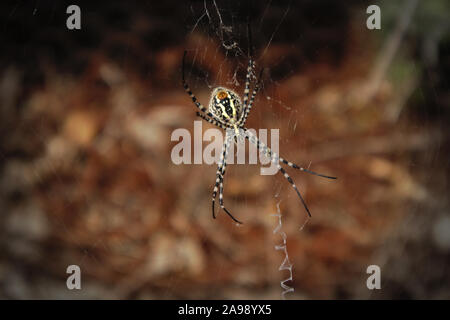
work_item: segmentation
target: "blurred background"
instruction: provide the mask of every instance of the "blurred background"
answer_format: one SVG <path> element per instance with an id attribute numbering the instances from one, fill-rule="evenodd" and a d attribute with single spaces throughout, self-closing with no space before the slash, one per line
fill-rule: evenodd
<path id="1" fill-rule="evenodd" d="M 449 123 L 450 100 L 448 78 L 450 69 L 449 2 L 444 0 L 362 1 L 210 1 L 53 1 L 4 1 L 0 6 L 2 47 L 0 53 L 0 299 L 60 299 L 64 298 L 125 299 L 281 299 L 281 282 L 290 277 L 289 270 L 279 270 L 285 258 L 284 250 L 275 250 L 284 238 L 274 230 L 278 226 L 277 205 L 281 214 L 281 229 L 285 234 L 293 281 L 283 282 L 296 290 L 285 297 L 289 299 L 450 299 Z M 249 16 L 253 31 L 253 44 L 258 70 L 264 67 L 263 84 L 246 125 L 250 128 L 280 129 L 280 153 L 284 158 L 318 172 L 339 177 L 335 182 L 287 169 L 305 197 L 313 217 L 309 219 L 294 191 L 281 175 L 261 176 L 258 165 L 231 165 L 227 167 L 224 197 L 226 207 L 245 224 L 238 226 L 221 211 L 215 221 L 211 216 L 211 197 L 217 165 L 174 165 L 169 154 L 176 143 L 169 138 L 176 128 L 187 128 L 192 134 L 196 109 L 181 86 L 181 60 L 184 50 L 188 51 L 186 73 L 192 90 L 203 104 L 207 104 L 211 89 L 220 84 L 243 92 L 247 64 L 248 42 L 245 25 Z M 66 29 L 67 7 L 76 3 L 81 9 L 81 30 Z M 373 3 L 381 8 L 381 30 L 368 30 L 366 8 Z M 67 290 L 67 266 L 78 265 L 81 269 L 81 290 Z M 381 270 L 381 290 L 367 290 L 367 266 L 378 265 Z M 212 128 L 204 121 L 202 129 Z"/>

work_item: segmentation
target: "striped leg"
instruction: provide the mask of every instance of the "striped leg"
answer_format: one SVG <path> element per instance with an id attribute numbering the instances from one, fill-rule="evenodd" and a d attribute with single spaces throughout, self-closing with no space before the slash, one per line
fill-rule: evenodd
<path id="1" fill-rule="evenodd" d="M 311 216 L 311 214 L 304 200 L 295 184 L 292 179 L 287 173 L 281 166 L 278 162 L 277 167 L 278 169 L 284 176 L 295 190 L 303 205 L 309 216 L 310 218 Z"/>
<path id="2" fill-rule="evenodd" d="M 251 25 L 249 21 L 247 21 L 247 26 L 248 46 L 249 62 L 248 64 L 246 78 L 245 88 L 243 102 L 243 107 L 244 111 L 246 109 L 249 96 L 251 78 L 253 71 L 255 68 L 255 64 L 252 58 L 253 56 L 252 38 Z"/>
<path id="3" fill-rule="evenodd" d="M 318 176 L 330 179 L 337 179 L 337 177 L 329 176 L 318 173 L 304 168 L 297 165 L 284 159 L 280 157 L 280 161 L 289 166 L 295 169 L 299 169 L 301 171 Z"/>
<path id="4" fill-rule="evenodd" d="M 273 160 L 274 159 L 278 160 L 275 162 L 281 162 L 293 168 L 307 173 L 326 178 L 331 179 L 337 179 L 337 177 L 329 176 L 312 171 L 299 166 L 291 162 L 284 159 L 274 152 L 257 138 L 257 137 L 252 134 L 247 130 L 244 132 L 246 133 L 246 137 L 251 143 L 255 144 L 260 151 L 269 158 Z"/>
<path id="5" fill-rule="evenodd" d="M 259 77 L 257 82 L 253 90 L 252 95 L 249 102 L 247 106 L 244 103 L 244 110 L 238 122 L 238 125 L 243 126 L 245 123 L 248 116 L 250 112 L 255 98 L 260 88 L 260 84 L 261 82 L 263 69 L 261 69 Z"/>
<path id="6" fill-rule="evenodd" d="M 309 173 L 323 177 L 331 179 L 336 179 L 336 177 L 332 177 L 320 174 L 303 168 L 280 157 L 268 147 L 263 143 L 254 135 L 250 132 L 246 130 L 246 138 L 252 143 L 256 145 L 258 150 L 265 155 L 271 159 L 271 161 L 277 165 L 277 169 L 281 172 L 295 190 L 303 205 L 309 216 L 311 217 L 311 214 L 306 204 L 297 187 L 291 178 L 285 170 L 281 167 L 280 162 L 284 163 L 293 168 Z"/>
<path id="7" fill-rule="evenodd" d="M 222 154 L 221 154 L 216 173 L 216 179 L 213 191 L 212 198 L 212 215 L 214 219 L 216 218 L 215 213 L 215 201 L 217 194 L 220 182 L 223 181 L 222 167 L 226 162 L 226 158 L 227 150 L 228 146 L 226 138 L 222 149 Z"/>
<path id="8" fill-rule="evenodd" d="M 226 130 L 230 127 L 228 127 L 214 119 L 208 118 L 208 117 L 204 115 L 199 112 L 198 112 L 195 114 L 204 120 L 212 124 L 213 124 L 222 129 Z"/>
<path id="9" fill-rule="evenodd" d="M 214 116 L 210 113 L 208 111 L 204 106 L 200 103 L 192 92 L 190 88 L 185 80 L 185 58 L 187 53 L 185 50 L 184 53 L 182 63 L 182 80 L 183 86 L 186 92 L 191 98 L 193 102 L 197 107 L 200 111 L 204 112 L 207 116 L 212 117 Z"/>
<path id="10" fill-rule="evenodd" d="M 223 151 L 221 155 L 218 167 L 216 174 L 216 180 L 213 192 L 212 199 L 212 214 L 214 219 L 216 218 L 215 213 L 215 201 L 217 193 L 219 189 L 219 203 L 221 208 L 229 215 L 231 219 L 240 224 L 243 223 L 233 217 L 229 211 L 224 207 L 223 200 L 223 182 L 225 173 L 226 165 L 226 158 L 231 142 L 227 136 L 224 143 L 223 147 Z"/>
<path id="11" fill-rule="evenodd" d="M 244 110 L 246 109 L 249 97 L 250 87 L 250 86 L 252 71 L 255 67 L 255 63 L 253 61 L 251 57 L 250 57 L 248 66 L 247 71 L 245 87 L 243 99 L 243 106 Z"/>
<path id="12" fill-rule="evenodd" d="M 220 206 L 228 215 L 233 220 L 237 223 L 242 224 L 242 222 L 241 222 L 235 218 L 233 216 L 225 207 L 223 203 L 223 179 L 225 174 L 226 166 L 226 161 L 223 162 L 222 171 L 222 176 L 221 174 L 222 179 L 220 180 L 219 195 L 219 202 Z"/>

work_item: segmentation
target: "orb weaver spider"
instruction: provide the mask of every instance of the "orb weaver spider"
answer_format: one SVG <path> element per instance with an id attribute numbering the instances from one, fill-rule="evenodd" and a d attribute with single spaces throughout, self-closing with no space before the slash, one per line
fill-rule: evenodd
<path id="1" fill-rule="evenodd" d="M 324 175 L 304 168 L 284 159 L 270 149 L 245 127 L 245 123 L 250 112 L 255 98 L 260 88 L 263 68 L 261 71 L 249 99 L 250 86 L 252 78 L 257 78 L 254 76 L 255 64 L 252 57 L 251 36 L 250 25 L 248 25 L 249 51 L 249 60 L 247 70 L 244 94 L 242 103 L 238 94 L 233 90 L 220 86 L 213 89 L 209 102 L 208 109 L 203 106 L 192 92 L 185 79 L 185 60 L 187 51 L 184 51 L 182 62 L 182 83 L 185 90 L 199 110 L 196 114 L 204 120 L 226 131 L 226 135 L 216 173 L 216 179 L 212 196 L 212 215 L 214 219 L 216 218 L 215 211 L 215 201 L 219 190 L 219 205 L 234 222 L 243 224 L 233 216 L 225 207 L 223 203 L 223 184 L 226 166 L 226 159 L 229 147 L 233 142 L 237 143 L 239 138 L 240 140 L 247 139 L 257 147 L 258 151 L 266 156 L 276 165 L 279 172 L 281 172 L 295 190 L 310 218 L 311 214 L 300 192 L 292 179 L 281 165 L 280 163 L 285 164 L 295 169 L 311 174 L 329 179 L 338 179 L 335 177 Z"/>

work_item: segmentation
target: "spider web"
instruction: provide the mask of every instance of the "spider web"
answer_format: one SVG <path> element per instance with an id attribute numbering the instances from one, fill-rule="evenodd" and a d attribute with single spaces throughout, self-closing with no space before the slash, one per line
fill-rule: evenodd
<path id="1" fill-rule="evenodd" d="M 388 54 L 380 56 L 378 71 L 373 74 L 372 89 L 381 89 L 373 103 L 363 108 L 358 84 L 338 83 L 343 78 L 352 81 L 368 74 L 364 68 L 373 57 L 364 50 L 377 46 L 375 38 L 353 39 L 380 32 L 366 30 L 366 2 L 360 6 L 332 1 L 211 1 L 79 2 L 82 14 L 82 31 L 68 31 L 65 26 L 67 2 L 56 1 L 2 2 L 2 34 L 5 44 L 1 53 L 0 91 L 2 131 L 0 254 L 0 298 L 249 298 L 303 298 L 302 289 L 310 294 L 305 297 L 448 298 L 449 205 L 448 200 L 448 108 L 444 108 L 448 65 L 442 58 L 448 55 L 448 2 L 380 1 Z M 247 17 L 252 25 L 257 72 L 264 67 L 263 84 L 248 120 L 248 128 L 280 129 L 280 156 L 305 167 L 323 157 L 331 160 L 329 173 L 339 172 L 339 184 L 326 184 L 286 168 L 306 198 L 313 215 L 311 223 L 290 184 L 280 175 L 260 176 L 259 165 L 229 165 L 225 178 L 224 205 L 245 224 L 237 228 L 222 211 L 216 220 L 210 218 L 210 201 L 216 165 L 178 166 L 170 165 L 170 131 L 191 125 L 195 110 L 180 86 L 180 61 L 183 50 L 188 50 L 187 81 L 201 102 L 207 103 L 211 90 L 218 85 L 230 87 L 242 95 L 248 59 Z M 386 286 L 380 294 L 366 289 L 364 273 L 367 262 L 382 265 Z M 67 265 L 78 264 L 82 271 L 82 289 L 79 293 L 65 288 Z M 329 77 L 342 60 L 353 69 L 338 69 L 341 78 Z M 358 33 L 348 35 L 342 21 L 357 24 Z M 411 58 L 406 49 L 414 46 L 426 59 Z M 416 16 L 403 9 L 417 4 Z M 387 72 L 397 79 L 384 81 Z M 355 17 L 348 19 L 349 11 L 356 9 Z M 343 43 L 352 48 L 343 54 Z M 343 93 L 344 104 L 335 98 Z M 403 220 L 408 209 L 414 214 Z"/>

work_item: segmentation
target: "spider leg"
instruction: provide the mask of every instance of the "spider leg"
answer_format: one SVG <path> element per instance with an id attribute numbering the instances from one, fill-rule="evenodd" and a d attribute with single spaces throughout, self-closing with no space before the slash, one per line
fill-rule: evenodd
<path id="1" fill-rule="evenodd" d="M 218 167 L 216 174 L 216 180 L 213 192 L 212 199 L 212 214 L 214 219 L 216 218 L 215 211 L 215 200 L 217 196 L 217 192 L 219 191 L 219 203 L 221 208 L 229 215 L 231 219 L 240 224 L 243 224 L 233 216 L 225 207 L 223 203 L 223 182 L 225 173 L 226 165 L 226 158 L 229 146 L 229 140 L 227 135 L 223 147 L 223 151 L 221 155 Z"/>
<path id="2" fill-rule="evenodd" d="M 249 44 L 248 42 L 249 48 L 248 47 L 249 53 L 249 61 L 247 69 L 246 79 L 245 86 L 243 102 L 243 105 L 244 111 L 246 107 L 248 102 L 250 89 L 250 86 L 252 71 L 255 67 L 255 64 L 252 58 L 253 54 L 252 46 L 251 33 L 250 23 L 248 21 L 247 26 L 248 38 Z"/>
<path id="3" fill-rule="evenodd" d="M 199 112 L 198 112 L 195 114 L 204 120 L 210 123 L 215 125 L 220 128 L 226 130 L 231 127 L 226 126 L 223 124 L 214 119 L 208 118 L 208 117 L 204 115 Z"/>
<path id="4" fill-rule="evenodd" d="M 212 198 L 212 215 L 214 219 L 216 218 L 215 213 L 215 201 L 217 194 L 220 182 L 223 178 L 222 171 L 222 167 L 224 163 L 226 163 L 227 142 L 226 139 L 223 145 L 222 150 L 222 151 L 218 165 L 218 167 L 216 173 L 216 179 L 213 191 Z"/>
<path id="5" fill-rule="evenodd" d="M 255 63 L 253 61 L 251 57 L 250 57 L 247 69 L 247 73 L 246 78 L 245 87 L 243 99 L 243 108 L 245 109 L 247 106 L 248 100 L 249 98 L 250 86 L 252 71 L 255 67 Z"/>
<path id="6" fill-rule="evenodd" d="M 214 117 L 213 116 L 198 100 L 192 92 L 189 86 L 185 80 L 185 59 L 187 52 L 188 51 L 184 51 L 182 62 L 182 80 L 183 86 L 186 92 L 191 98 L 193 102 L 197 107 L 199 110 L 203 112 L 210 117 Z"/>
<path id="7" fill-rule="evenodd" d="M 219 198 L 219 202 L 221 207 L 233 221 L 237 222 L 235 223 L 243 224 L 242 222 L 233 217 L 233 215 L 224 207 L 223 202 L 223 179 L 220 183 L 219 193 L 220 191 Z"/>
<path id="8" fill-rule="evenodd" d="M 242 222 L 241 222 L 235 218 L 233 216 L 225 207 L 223 203 L 223 181 L 225 173 L 226 167 L 226 161 L 224 161 L 223 164 L 222 168 L 220 184 L 219 191 L 219 203 L 221 208 L 226 212 L 229 217 L 237 223 L 242 224 Z"/>
<path id="9" fill-rule="evenodd" d="M 299 166 L 295 164 L 280 157 L 280 161 L 281 161 L 285 164 L 295 169 L 306 172 L 307 173 L 322 177 L 329 179 L 337 179 L 337 177 L 329 176 L 312 171 Z"/>
<path id="10" fill-rule="evenodd" d="M 253 90 L 252 95 L 249 102 L 247 106 L 245 104 L 244 106 L 244 110 L 238 122 L 238 125 L 243 126 L 245 123 L 250 112 L 255 98 L 258 91 L 259 91 L 262 78 L 262 74 L 264 69 L 261 69 L 258 79 L 258 80 Z M 244 98 L 245 100 L 245 95 Z"/>
<path id="11" fill-rule="evenodd" d="M 313 174 L 323 177 L 333 179 L 337 179 L 334 177 L 326 176 L 303 168 L 296 165 L 280 157 L 268 147 L 264 143 L 260 142 L 257 137 L 247 130 L 245 130 L 246 134 L 245 136 L 249 141 L 257 146 L 257 149 L 271 159 L 271 161 L 277 165 L 277 169 L 281 172 L 295 190 L 303 205 L 309 216 L 311 217 L 311 214 L 306 204 L 297 187 L 292 179 L 285 170 L 281 167 L 280 162 L 288 165 L 293 168 L 299 169 L 302 171 Z"/>
<path id="12" fill-rule="evenodd" d="M 311 214 L 304 200 L 295 184 L 292 179 L 288 174 L 281 166 L 278 162 L 277 167 L 278 169 L 284 176 L 295 190 L 303 205 L 309 216 L 310 218 L 311 216 Z"/>
<path id="13" fill-rule="evenodd" d="M 325 178 L 334 180 L 338 178 L 337 177 L 329 176 L 309 170 L 299 166 L 289 161 L 288 161 L 281 157 L 270 149 L 270 148 L 260 141 L 257 137 L 252 134 L 247 130 L 245 130 L 246 134 L 246 138 L 251 142 L 256 145 L 259 150 L 268 157 L 272 159 L 275 158 L 285 164 L 295 169 L 311 174 Z"/>

